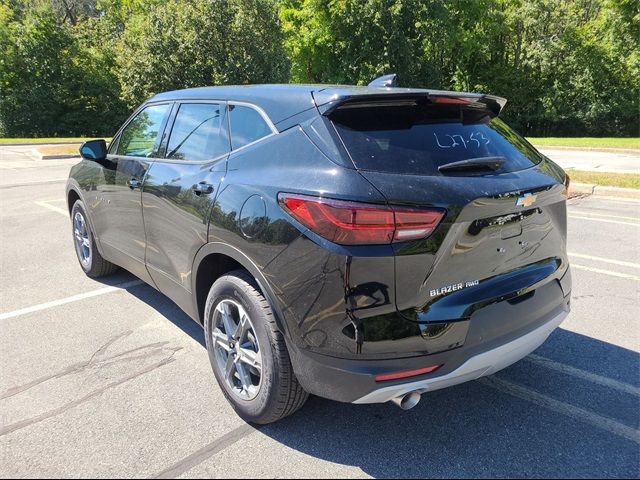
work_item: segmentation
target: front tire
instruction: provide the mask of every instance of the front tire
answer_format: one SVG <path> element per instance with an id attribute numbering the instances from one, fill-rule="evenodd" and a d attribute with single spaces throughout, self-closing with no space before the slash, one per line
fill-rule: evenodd
<path id="1" fill-rule="evenodd" d="M 210 289 L 205 308 L 205 338 L 211 364 L 217 381 L 225 396 L 240 417 L 251 423 L 267 425 L 295 412 L 303 406 L 308 396 L 296 379 L 283 336 L 277 327 L 272 309 L 247 271 L 237 270 L 219 278 Z"/>
<path id="2" fill-rule="evenodd" d="M 81 200 L 77 200 L 73 205 L 71 214 L 73 239 L 77 257 L 81 267 L 87 276 L 91 278 L 96 278 L 108 275 L 113 273 L 119 268 L 103 258 L 97 248 L 94 236 L 89 223 L 84 204 Z"/>

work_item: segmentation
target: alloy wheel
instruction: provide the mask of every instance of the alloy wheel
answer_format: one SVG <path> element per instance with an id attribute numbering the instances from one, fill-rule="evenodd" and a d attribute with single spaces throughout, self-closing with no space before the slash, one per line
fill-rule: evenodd
<path id="1" fill-rule="evenodd" d="M 73 221 L 75 245 L 78 257 L 81 263 L 85 268 L 89 268 L 91 264 L 91 258 L 92 252 L 90 235 L 88 227 L 85 219 L 81 212 L 76 212 Z"/>
<path id="2" fill-rule="evenodd" d="M 215 367 L 233 394 L 246 401 L 252 400 L 258 395 L 262 381 L 262 357 L 255 329 L 245 309 L 238 302 L 228 299 L 223 299 L 215 308 L 212 323 L 213 327 L 211 340 L 214 347 Z"/>

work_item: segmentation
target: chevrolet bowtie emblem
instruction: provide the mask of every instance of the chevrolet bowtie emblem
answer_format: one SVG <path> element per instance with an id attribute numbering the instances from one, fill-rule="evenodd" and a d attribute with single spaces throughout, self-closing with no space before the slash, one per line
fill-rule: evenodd
<path id="1" fill-rule="evenodd" d="M 537 196 L 533 194 L 529 193 L 520 196 L 516 201 L 516 206 L 520 206 L 525 207 L 531 206 L 535 201 Z"/>

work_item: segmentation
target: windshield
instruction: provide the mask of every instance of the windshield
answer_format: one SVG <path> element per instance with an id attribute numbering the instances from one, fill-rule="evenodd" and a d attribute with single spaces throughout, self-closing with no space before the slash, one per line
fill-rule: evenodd
<path id="1" fill-rule="evenodd" d="M 492 116 L 487 110 L 466 105 L 422 103 L 415 103 L 406 105 L 354 106 L 337 109 L 330 118 L 358 169 L 395 173 L 423 175 L 440 175 L 438 167 L 455 162 L 473 159 L 498 158 L 503 161 L 501 167 L 493 173 L 502 173 L 524 169 L 539 163 L 543 158 L 533 147 L 498 118 Z"/>

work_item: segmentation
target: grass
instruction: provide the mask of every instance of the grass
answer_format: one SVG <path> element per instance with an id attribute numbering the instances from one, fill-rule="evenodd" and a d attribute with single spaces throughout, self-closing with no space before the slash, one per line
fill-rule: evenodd
<path id="1" fill-rule="evenodd" d="M 42 138 L 0 138 L 0 145 L 5 144 L 15 143 L 16 144 L 23 143 L 27 144 L 32 143 L 42 143 L 75 142 L 84 142 L 84 141 L 103 137 L 44 137 Z M 108 142 L 110 139 L 105 138 Z"/>
<path id="2" fill-rule="evenodd" d="M 592 137 L 528 137 L 527 139 L 535 146 L 543 147 L 550 146 L 557 146 L 585 148 L 615 148 L 640 149 L 640 137 L 627 138 L 617 137 L 604 137 L 600 138 Z"/>
<path id="3" fill-rule="evenodd" d="M 586 171 L 567 169 L 567 172 L 570 177 L 572 183 L 584 183 L 605 186 L 621 187 L 624 188 L 640 189 L 640 174 L 615 173 Z"/>
<path id="4" fill-rule="evenodd" d="M 72 154 L 79 155 L 79 146 L 76 144 L 72 144 L 68 145 L 58 145 L 37 147 L 37 151 L 44 155 L 65 155 Z"/>

